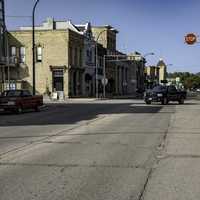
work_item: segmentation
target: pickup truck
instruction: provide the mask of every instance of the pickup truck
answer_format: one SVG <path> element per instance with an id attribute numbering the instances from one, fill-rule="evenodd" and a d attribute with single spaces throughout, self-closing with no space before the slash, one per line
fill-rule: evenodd
<path id="1" fill-rule="evenodd" d="M 184 100 L 186 99 L 186 91 L 177 90 L 175 86 L 171 85 L 169 86 L 157 85 L 159 86 L 155 86 L 152 90 L 148 90 L 145 92 L 144 99 L 146 103 L 147 104 L 151 104 L 153 102 L 160 102 L 164 105 L 168 104 L 171 101 L 178 101 L 179 104 L 184 104 Z"/>
<path id="2" fill-rule="evenodd" d="M 35 111 L 39 111 L 39 109 L 43 104 L 43 96 L 38 96 L 40 95 L 35 96 L 31 95 L 31 93 L 27 90 L 7 90 L 3 92 L 0 97 L 0 111 L 11 111 L 17 113 L 21 113 L 23 110 L 28 109 L 34 109 Z"/>

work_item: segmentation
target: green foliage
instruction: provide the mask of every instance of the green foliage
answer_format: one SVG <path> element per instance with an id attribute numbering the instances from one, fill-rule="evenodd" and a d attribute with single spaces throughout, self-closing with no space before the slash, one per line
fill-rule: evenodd
<path id="1" fill-rule="evenodd" d="M 168 78 L 173 78 L 180 77 L 181 82 L 184 86 L 187 89 L 191 89 L 191 88 L 195 89 L 196 88 L 200 88 L 200 73 L 195 74 L 187 72 L 176 72 L 172 73 L 168 73 Z"/>

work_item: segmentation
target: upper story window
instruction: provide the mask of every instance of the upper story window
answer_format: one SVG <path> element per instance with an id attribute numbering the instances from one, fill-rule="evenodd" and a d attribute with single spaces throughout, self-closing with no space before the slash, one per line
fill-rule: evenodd
<path id="1" fill-rule="evenodd" d="M 25 47 L 21 46 L 23 47 L 20 47 L 20 61 L 21 63 L 25 63 L 25 55 L 26 57 L 25 52 Z"/>
<path id="2" fill-rule="evenodd" d="M 17 48 L 14 46 L 12 46 L 11 49 L 11 57 L 16 57 L 17 53 Z"/>
<path id="3" fill-rule="evenodd" d="M 42 62 L 42 48 L 43 47 L 39 46 L 37 48 L 37 62 Z"/>

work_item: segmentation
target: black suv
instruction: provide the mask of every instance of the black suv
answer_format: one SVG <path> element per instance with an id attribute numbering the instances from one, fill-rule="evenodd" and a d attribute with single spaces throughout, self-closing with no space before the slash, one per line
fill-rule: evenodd
<path id="1" fill-rule="evenodd" d="M 147 104 L 151 104 L 153 102 L 160 102 L 165 105 L 168 104 L 169 101 L 178 101 L 179 104 L 184 104 L 184 100 L 186 99 L 186 91 L 177 90 L 175 86 L 171 85 L 169 86 L 157 85 L 159 86 L 155 86 L 152 90 L 148 90 L 145 92 L 144 99 L 146 103 Z"/>

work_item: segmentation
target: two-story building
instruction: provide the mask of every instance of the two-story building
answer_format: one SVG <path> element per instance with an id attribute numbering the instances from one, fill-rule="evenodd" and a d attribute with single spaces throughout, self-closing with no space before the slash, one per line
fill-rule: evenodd
<path id="1" fill-rule="evenodd" d="M 146 86 L 147 88 L 151 87 L 150 88 L 154 86 L 154 85 L 161 84 L 163 80 L 166 80 L 167 76 L 167 66 L 163 60 L 164 59 L 159 59 L 159 60 L 156 66 L 148 66 L 145 68 L 145 72 L 143 73 L 145 73 L 146 81 Z"/>
<path id="2" fill-rule="evenodd" d="M 53 92 L 56 92 L 62 96 L 69 97 L 84 96 L 84 90 L 83 86 L 85 69 L 83 65 L 84 49 L 84 36 L 78 28 L 69 21 L 55 21 L 49 17 L 41 26 L 35 27 L 35 43 L 36 57 L 34 58 L 36 63 L 35 70 L 36 68 L 36 92 L 42 94 L 49 94 Z M 15 79 L 22 81 L 21 88 L 32 90 L 32 42 L 32 27 L 21 27 L 20 30 L 14 31 L 10 31 L 9 40 L 9 45 L 11 50 L 12 56 L 19 58 L 19 65 L 16 70 Z"/>
<path id="3" fill-rule="evenodd" d="M 92 26 L 89 22 L 85 24 L 74 25 L 71 21 L 56 21 L 51 18 L 49 18 L 39 26 L 35 26 L 35 49 L 36 55 L 34 59 L 35 61 L 36 81 L 36 93 L 51 95 L 54 91 L 61 97 L 91 97 L 98 93 L 102 93 L 103 88 L 102 81 L 104 75 L 103 68 L 105 63 L 105 75 L 108 80 L 106 87 L 106 93 L 120 95 L 133 94 L 136 90 L 142 88 L 143 74 L 144 70 L 141 70 L 144 64 L 126 58 L 126 61 L 115 61 L 115 58 L 110 63 L 109 56 L 123 55 L 124 57 L 128 56 L 116 50 L 116 36 L 118 32 L 117 30 L 110 26 Z M 9 53 L 12 58 L 15 58 L 15 67 L 9 67 L 9 82 L 12 83 L 12 89 L 19 88 L 32 90 L 33 71 L 32 66 L 33 59 L 32 54 L 32 27 L 22 27 L 18 30 L 12 31 L 8 34 L 8 39 Z M 138 67 L 138 63 L 140 63 L 140 67 Z"/>

